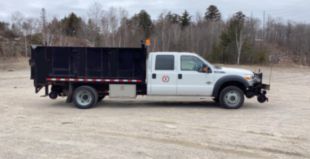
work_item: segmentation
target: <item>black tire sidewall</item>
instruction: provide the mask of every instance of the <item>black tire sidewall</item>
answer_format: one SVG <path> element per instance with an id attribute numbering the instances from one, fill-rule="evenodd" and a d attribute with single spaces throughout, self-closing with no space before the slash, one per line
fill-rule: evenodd
<path id="1" fill-rule="evenodd" d="M 93 88 L 89 86 L 82 86 L 78 87 L 74 92 L 73 97 L 73 102 L 76 107 L 80 109 L 87 109 L 91 108 L 96 104 L 98 100 L 98 96 L 97 91 Z M 91 103 L 85 106 L 80 105 L 77 101 L 77 95 L 79 91 L 89 91 L 92 96 L 92 100 Z"/>
<path id="2" fill-rule="evenodd" d="M 242 107 L 244 103 L 245 98 L 244 97 L 244 93 L 239 87 L 233 86 L 230 86 L 226 87 L 223 89 L 222 90 L 220 93 L 219 99 L 220 105 L 224 107 L 224 108 L 231 109 L 238 109 Z M 239 103 L 238 105 L 233 107 L 228 105 L 227 104 L 225 101 L 225 94 L 230 91 L 232 90 L 237 91 L 240 95 L 241 98 Z"/>
<path id="3" fill-rule="evenodd" d="M 97 101 L 100 102 L 106 97 L 104 96 L 99 96 Z"/>

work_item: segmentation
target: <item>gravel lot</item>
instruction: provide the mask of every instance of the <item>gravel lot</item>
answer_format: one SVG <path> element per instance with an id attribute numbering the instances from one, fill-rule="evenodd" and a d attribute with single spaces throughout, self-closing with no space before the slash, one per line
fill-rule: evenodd
<path id="1" fill-rule="evenodd" d="M 39 158 L 60 159 L 77 158 L 84 159 L 96 158 L 100 159 L 105 158 L 147 158 L 186 158 L 190 159 L 217 158 L 298 158 L 310 158 L 310 68 L 289 68 L 277 67 L 273 69 L 272 82 L 272 89 L 269 93 L 270 102 L 265 104 L 258 104 L 255 99 L 247 100 L 243 108 L 238 110 L 228 110 L 217 107 L 210 99 L 195 98 L 141 97 L 136 100 L 123 100 L 107 99 L 94 108 L 87 110 L 76 109 L 73 105 L 65 103 L 65 99 L 50 100 L 34 93 L 32 82 L 29 78 L 29 70 L 17 69 L 13 70 L 5 69 L 0 72 L 0 159 L 30 159 Z M 262 69 L 268 73 L 267 67 Z"/>

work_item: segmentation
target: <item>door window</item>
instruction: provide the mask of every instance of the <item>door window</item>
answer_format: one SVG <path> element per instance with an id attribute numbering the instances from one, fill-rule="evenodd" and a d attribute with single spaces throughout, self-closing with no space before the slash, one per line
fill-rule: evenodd
<path id="1" fill-rule="evenodd" d="M 204 62 L 198 58 L 194 56 L 181 56 L 181 70 L 184 71 L 198 71 L 205 66 Z"/>
<path id="2" fill-rule="evenodd" d="M 155 70 L 164 71 L 170 70 L 174 70 L 174 56 L 172 55 L 157 55 L 156 58 Z"/>

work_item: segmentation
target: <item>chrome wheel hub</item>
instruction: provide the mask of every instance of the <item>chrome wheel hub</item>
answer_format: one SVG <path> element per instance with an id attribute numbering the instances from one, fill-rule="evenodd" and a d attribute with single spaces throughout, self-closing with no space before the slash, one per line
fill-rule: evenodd
<path id="1" fill-rule="evenodd" d="M 78 92 L 77 96 L 77 100 L 78 104 L 82 106 L 86 106 L 90 104 L 91 104 L 92 100 L 92 96 L 90 92 L 86 91 L 81 91 L 79 92 Z"/>
<path id="2" fill-rule="evenodd" d="M 229 106 L 234 107 L 238 105 L 240 103 L 241 99 L 240 94 L 236 91 L 232 90 L 228 92 L 225 94 L 224 100 L 225 98 L 225 103 Z"/>

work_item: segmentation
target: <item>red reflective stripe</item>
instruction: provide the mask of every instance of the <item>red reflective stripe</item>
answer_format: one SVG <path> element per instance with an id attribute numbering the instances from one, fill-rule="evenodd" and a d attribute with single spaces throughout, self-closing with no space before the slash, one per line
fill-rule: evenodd
<path id="1" fill-rule="evenodd" d="M 48 77 L 47 80 L 48 81 L 53 81 L 70 82 L 105 82 L 109 83 L 107 82 L 125 83 L 141 83 L 142 81 L 143 80 L 138 80 L 122 79 L 90 79 L 84 78 L 86 79 L 80 78 L 62 78 L 56 77 L 58 78 L 52 78 Z"/>

